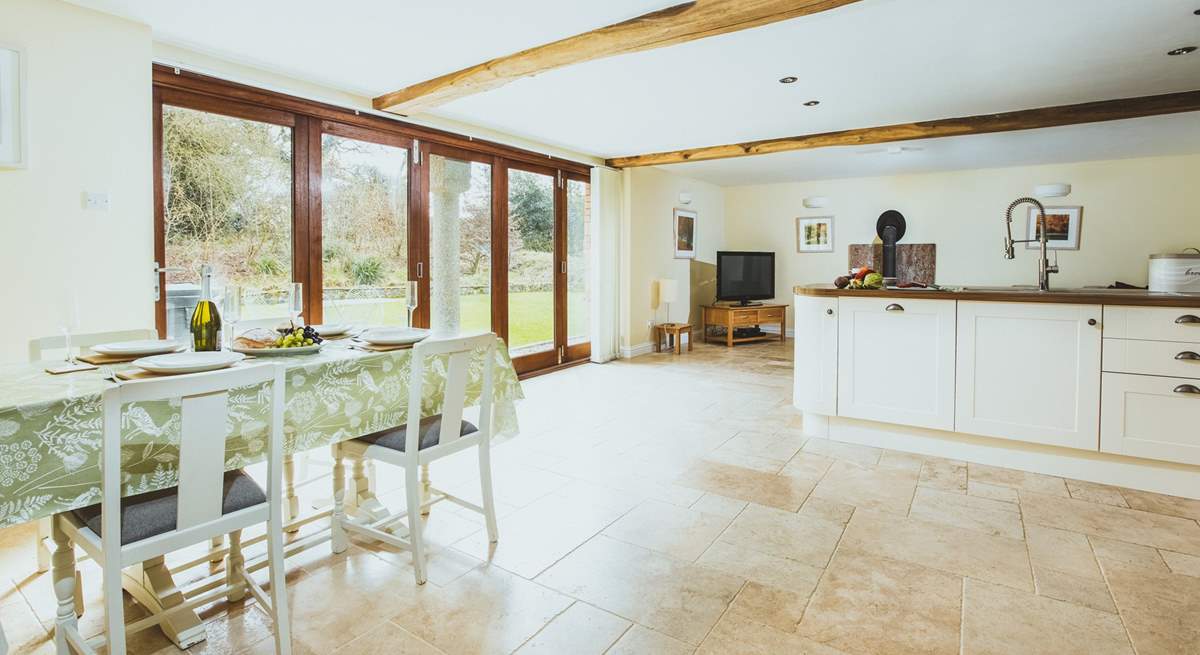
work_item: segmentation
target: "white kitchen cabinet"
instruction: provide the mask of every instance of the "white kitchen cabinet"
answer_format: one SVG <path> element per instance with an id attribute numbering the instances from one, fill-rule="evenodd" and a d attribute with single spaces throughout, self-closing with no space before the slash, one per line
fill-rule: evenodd
<path id="1" fill-rule="evenodd" d="M 837 416 L 848 417 L 945 430 L 954 429 L 955 319 L 956 301 L 913 298 L 841 297 L 839 301 L 838 333 Z"/>
<path id="2" fill-rule="evenodd" d="M 1111 453 L 1190 464 L 1200 465 L 1200 406 L 1200 380 L 1114 373 L 1103 373 L 1103 408 L 1101 427 L 1101 452 Z"/>
<path id="3" fill-rule="evenodd" d="M 1106 305 L 1104 309 L 1104 329 L 1106 338 L 1114 338 L 1200 343 L 1200 307 L 1192 308 L 1122 306 Z"/>
<path id="4" fill-rule="evenodd" d="M 803 412 L 835 416 L 837 409 L 838 316 L 838 299 L 834 297 L 795 296 L 795 312 L 794 405 Z"/>
<path id="5" fill-rule="evenodd" d="M 958 304 L 958 327 L 955 429 L 959 432 L 1095 451 L 1099 449 L 1099 432 L 1102 332 L 1100 321 L 1103 315 L 1100 305 L 963 301 Z"/>

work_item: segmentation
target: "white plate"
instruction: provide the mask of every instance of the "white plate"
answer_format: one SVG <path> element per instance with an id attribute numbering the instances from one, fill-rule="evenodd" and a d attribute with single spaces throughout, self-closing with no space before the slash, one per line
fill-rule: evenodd
<path id="1" fill-rule="evenodd" d="M 241 361 L 246 357 L 242 354 L 225 351 L 215 352 L 185 352 L 157 355 L 141 358 L 131 363 L 135 366 L 157 374 L 180 374 L 201 372 L 227 368 Z"/>
<path id="2" fill-rule="evenodd" d="M 430 334 L 430 330 L 418 328 L 400 327 L 398 328 L 377 328 L 369 329 L 359 336 L 359 339 L 368 343 L 378 345 L 403 345 L 415 343 L 427 338 Z"/>
<path id="3" fill-rule="evenodd" d="M 251 348 L 235 346 L 231 349 L 236 353 L 241 353 L 246 355 L 261 356 L 278 356 L 301 355 L 312 354 L 320 351 L 322 344 L 316 344 L 309 346 L 282 348 L 277 347 L 269 348 Z"/>
<path id="4" fill-rule="evenodd" d="M 322 325 L 316 325 L 308 326 L 313 328 L 317 333 L 323 337 L 330 336 L 339 336 L 348 332 L 353 327 L 349 324 L 324 324 Z"/>
<path id="5" fill-rule="evenodd" d="M 175 352 L 184 346 L 176 340 L 136 340 L 134 341 L 115 342 L 92 346 L 91 350 L 104 355 L 118 356 L 151 355 Z"/>

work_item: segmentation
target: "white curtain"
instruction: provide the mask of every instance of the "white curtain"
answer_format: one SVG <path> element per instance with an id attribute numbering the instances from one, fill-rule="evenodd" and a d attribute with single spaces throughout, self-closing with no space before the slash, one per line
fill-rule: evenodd
<path id="1" fill-rule="evenodd" d="M 601 363 L 616 359 L 619 353 L 619 300 L 620 234 L 622 194 L 622 174 L 618 171 L 601 167 L 593 167 L 591 174 L 591 213 L 593 225 L 592 254 L 594 264 L 591 268 L 590 287 L 593 291 L 591 306 L 591 332 L 592 338 L 591 361 Z"/>

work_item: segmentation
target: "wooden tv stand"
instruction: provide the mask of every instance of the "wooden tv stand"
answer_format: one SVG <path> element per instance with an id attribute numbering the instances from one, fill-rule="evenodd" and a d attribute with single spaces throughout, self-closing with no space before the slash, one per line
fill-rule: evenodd
<path id="1" fill-rule="evenodd" d="M 724 327 L 727 335 L 722 339 L 729 348 L 740 343 L 756 342 L 774 339 L 775 335 L 767 334 L 751 337 L 735 338 L 734 333 L 736 328 L 778 324 L 780 332 L 778 338 L 781 342 L 786 340 L 786 305 L 774 304 L 764 304 L 755 306 L 721 305 L 702 305 L 703 320 L 701 333 L 705 342 L 711 341 L 708 331 L 708 327 Z"/>

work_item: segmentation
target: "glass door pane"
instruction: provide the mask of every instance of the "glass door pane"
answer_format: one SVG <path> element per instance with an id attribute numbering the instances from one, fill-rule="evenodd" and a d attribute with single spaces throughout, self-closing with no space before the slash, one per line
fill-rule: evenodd
<path id="1" fill-rule="evenodd" d="M 162 121 L 165 264 L 179 270 L 166 273 L 166 331 L 168 337 L 188 336 L 188 324 L 199 295 L 199 270 L 203 264 L 213 264 L 217 279 L 242 287 L 244 294 L 243 322 L 273 323 L 288 316 L 287 290 L 292 280 L 292 128 L 173 106 L 162 106 Z"/>
<path id="2" fill-rule="evenodd" d="M 407 149 L 325 133 L 322 137 L 321 184 L 323 317 L 324 323 L 351 323 L 359 325 L 407 325 L 408 237 L 409 206 L 408 197 L 409 173 Z"/>
<path id="3" fill-rule="evenodd" d="M 510 355 L 514 358 L 555 349 L 555 296 L 554 291 L 555 253 L 555 178 L 551 175 L 510 168 L 508 172 L 508 340 Z"/>
<path id="4" fill-rule="evenodd" d="M 430 316 L 432 327 L 457 323 L 459 331 L 465 333 L 491 330 L 491 235 L 492 195 L 491 164 L 432 153 L 428 158 L 428 193 Z"/>
<path id="5" fill-rule="evenodd" d="M 592 235 L 590 195 L 590 183 L 568 178 L 566 182 L 566 215 L 567 303 L 567 346 L 590 344 L 590 314 L 591 292 L 589 283 L 590 271 L 589 267 Z"/>

